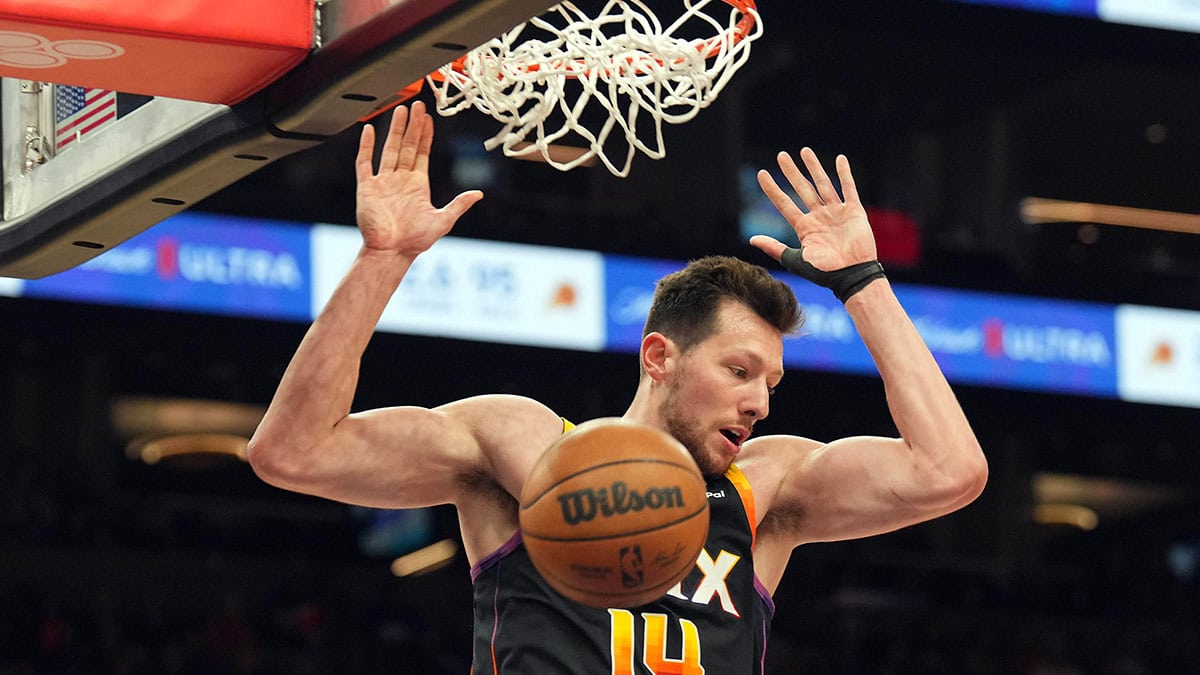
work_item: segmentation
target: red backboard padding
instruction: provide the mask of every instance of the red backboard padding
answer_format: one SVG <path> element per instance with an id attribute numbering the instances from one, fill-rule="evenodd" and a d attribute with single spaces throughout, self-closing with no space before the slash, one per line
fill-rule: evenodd
<path id="1" fill-rule="evenodd" d="M 305 0 L 0 0 L 0 76 L 113 89 L 122 92 L 227 104 L 237 103 L 289 71 L 309 54 L 313 36 L 313 1 Z"/>

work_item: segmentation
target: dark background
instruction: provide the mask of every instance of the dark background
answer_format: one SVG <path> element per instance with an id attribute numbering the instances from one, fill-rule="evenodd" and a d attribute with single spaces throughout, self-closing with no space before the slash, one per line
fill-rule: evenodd
<path id="1" fill-rule="evenodd" d="M 471 110 L 437 122 L 434 200 L 442 204 L 461 189 L 482 186 L 488 195 L 456 228 L 457 235 L 680 259 L 715 252 L 755 257 L 738 228 L 740 171 L 770 165 L 775 152 L 811 144 L 826 159 L 841 151 L 850 157 L 864 202 L 909 214 L 918 226 L 921 260 L 889 269 L 897 281 L 1090 301 L 1200 309 L 1196 235 L 1079 224 L 1026 225 L 1016 215 L 1020 197 L 1035 196 L 1200 213 L 1195 156 L 1200 143 L 1200 39 L 1196 35 L 947 2 L 774 2 L 761 3 L 767 33 L 719 100 L 688 125 L 668 128 L 666 160 L 636 159 L 630 179 L 613 178 L 600 167 L 560 173 L 544 165 L 481 153 L 496 124 Z M 169 462 L 150 467 L 129 459 L 109 416 L 113 402 L 129 396 L 216 400 L 265 407 L 305 325 L 0 298 L 0 672 L 466 672 L 469 655 L 470 592 L 465 559 L 420 577 L 393 578 L 387 557 L 363 553 L 359 538 L 371 521 L 359 510 L 266 487 L 238 461 Z M 1195 410 L 959 385 L 956 390 L 991 461 L 991 483 L 977 503 L 951 516 L 881 538 L 799 548 L 778 594 L 769 670 L 779 673 L 1200 673 L 1195 557 L 1200 540 Z M 573 420 L 623 412 L 638 374 L 633 357 L 379 334 L 366 355 L 356 409 L 400 403 L 432 405 L 476 393 L 507 392 L 536 396 Z M 199 205 L 203 211 L 352 225 L 355 129 L 317 148 L 277 162 Z M 775 398 L 765 433 L 787 431 L 825 440 L 851 434 L 894 434 L 877 379 L 795 371 Z M 1039 478 L 1062 474 L 1104 481 L 1089 494 L 1101 519 L 1093 531 L 1033 522 Z M 453 512 L 434 508 L 434 538 L 456 535 Z M 660 17 L 673 16 L 672 3 L 657 2 Z"/>

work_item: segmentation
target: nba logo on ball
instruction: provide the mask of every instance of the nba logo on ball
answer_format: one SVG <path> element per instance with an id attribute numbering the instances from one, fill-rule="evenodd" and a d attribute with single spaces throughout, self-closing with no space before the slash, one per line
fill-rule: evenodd
<path id="1" fill-rule="evenodd" d="M 538 458 L 521 491 L 519 519 L 523 541 L 535 567 L 552 588 L 573 601 L 597 607 L 633 607 L 659 599 L 692 569 L 707 537 L 709 514 L 705 481 L 689 452 L 675 439 L 661 430 L 615 418 L 607 418 L 584 423 L 561 437 Z"/>
<path id="2" fill-rule="evenodd" d="M 620 552 L 620 559 L 622 582 L 624 588 L 641 588 L 644 584 L 644 573 L 642 569 L 642 556 L 640 547 L 635 545 L 631 547 L 623 547 Z"/>

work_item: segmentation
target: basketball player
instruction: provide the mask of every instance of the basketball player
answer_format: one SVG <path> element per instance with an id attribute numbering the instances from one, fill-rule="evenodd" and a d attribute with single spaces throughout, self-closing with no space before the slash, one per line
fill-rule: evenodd
<path id="1" fill-rule="evenodd" d="M 549 588 L 535 572 L 518 536 L 517 494 L 539 454 L 572 427 L 545 404 L 511 394 L 471 397 L 434 408 L 398 407 L 350 413 L 362 356 L 382 311 L 415 259 L 444 235 L 483 194 L 465 191 L 440 210 L 431 205 L 428 168 L 433 125 L 422 103 L 396 109 L 375 171 L 373 128 L 364 128 L 356 164 L 358 225 L 364 242 L 356 259 L 298 349 L 248 450 L 257 474 L 274 486 L 381 509 L 455 504 L 475 589 L 474 675 L 489 673 L 761 673 L 775 590 L 794 548 L 802 544 L 863 537 L 892 531 L 960 509 L 981 494 L 987 475 L 985 458 L 957 400 L 879 267 L 872 233 L 844 156 L 836 159 L 844 200 L 809 149 L 800 151 L 812 183 L 786 153 L 778 161 L 808 212 L 793 203 L 764 171 L 759 184 L 800 237 L 804 254 L 766 236 L 751 240 L 765 254 L 837 293 L 878 366 L 899 438 L 855 437 L 824 443 L 797 436 L 751 437 L 755 423 L 768 416 L 771 394 L 783 378 L 782 337 L 798 325 L 801 315 L 791 290 L 760 267 L 730 258 L 706 258 L 661 281 L 639 352 L 641 378 L 624 418 L 666 430 L 687 446 L 708 478 L 712 531 L 692 573 L 659 602 L 632 609 L 599 609 L 573 604 Z"/>

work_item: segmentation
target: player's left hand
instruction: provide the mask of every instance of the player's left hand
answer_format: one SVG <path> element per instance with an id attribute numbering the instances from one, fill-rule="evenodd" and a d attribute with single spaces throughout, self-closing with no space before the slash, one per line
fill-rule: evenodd
<path id="1" fill-rule="evenodd" d="M 852 265 L 876 260 L 877 255 L 874 237 L 864 208 L 858 194 L 848 160 L 844 155 L 838 155 L 835 163 L 842 191 L 840 195 L 813 150 L 805 146 L 799 154 L 812 178 L 811 183 L 788 153 L 780 152 L 777 157 L 778 165 L 807 210 L 801 209 L 777 184 L 768 171 L 760 170 L 757 176 L 760 187 L 797 234 L 803 248 L 803 259 L 819 270 L 830 272 L 843 269 Z M 788 246 L 772 237 L 757 234 L 749 242 L 777 261 Z"/>

